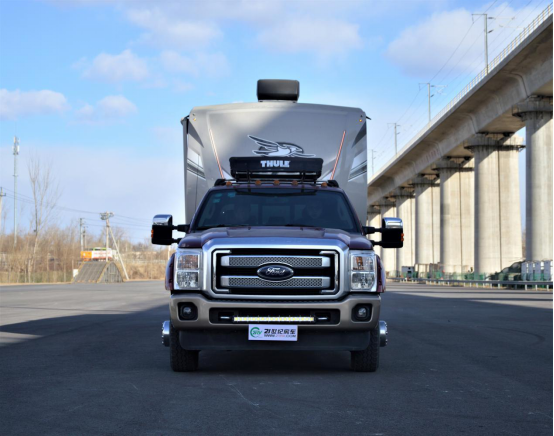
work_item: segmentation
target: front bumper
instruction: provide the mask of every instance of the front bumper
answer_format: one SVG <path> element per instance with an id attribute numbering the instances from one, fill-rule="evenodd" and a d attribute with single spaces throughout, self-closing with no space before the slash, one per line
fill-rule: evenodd
<path id="1" fill-rule="evenodd" d="M 363 331 L 367 332 L 375 327 L 379 321 L 381 299 L 379 295 L 373 294 L 350 294 L 339 301 L 335 300 L 321 301 L 292 301 L 258 300 L 254 301 L 240 300 L 216 300 L 208 299 L 203 294 L 176 294 L 171 296 L 169 308 L 172 326 L 177 330 L 232 331 L 244 331 L 245 337 L 249 323 L 227 323 L 213 322 L 213 316 L 210 320 L 210 311 L 215 310 L 243 310 L 256 311 L 282 309 L 283 312 L 298 310 L 339 311 L 339 317 L 336 323 L 330 324 L 310 324 L 298 323 L 300 331 L 350 332 Z M 179 315 L 179 306 L 190 302 L 197 307 L 197 318 L 193 320 L 182 320 Z M 369 306 L 371 315 L 367 321 L 357 321 L 353 319 L 353 309 L 359 305 Z"/>

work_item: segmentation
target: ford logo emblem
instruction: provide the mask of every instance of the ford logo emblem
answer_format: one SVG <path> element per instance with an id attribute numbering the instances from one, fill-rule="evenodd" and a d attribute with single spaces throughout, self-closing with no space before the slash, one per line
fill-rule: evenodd
<path id="1" fill-rule="evenodd" d="M 263 279 L 276 281 L 281 280 L 285 280 L 291 278 L 294 274 L 294 270 L 288 267 L 280 265 L 268 265 L 258 269 L 257 272 L 258 276 Z"/>

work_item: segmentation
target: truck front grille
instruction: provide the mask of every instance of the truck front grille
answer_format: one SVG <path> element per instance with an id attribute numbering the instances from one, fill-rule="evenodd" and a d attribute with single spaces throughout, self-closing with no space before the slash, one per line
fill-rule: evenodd
<path id="1" fill-rule="evenodd" d="M 221 257 L 221 265 L 231 267 L 260 267 L 269 264 L 280 264 L 298 268 L 322 268 L 330 266 L 330 259 L 327 257 L 319 256 L 315 257 L 309 256 L 277 256 L 265 255 L 261 256 L 249 255 L 244 255 L 240 256 L 236 255 L 230 255 Z"/>
<path id="2" fill-rule="evenodd" d="M 219 252 L 214 250 L 213 257 L 213 267 L 212 287 L 215 293 L 246 295 L 252 296 L 259 295 L 331 295 L 338 292 L 338 271 L 339 253 L 335 251 L 307 250 L 289 250 L 263 249 L 235 249 Z M 258 268 L 267 265 L 283 265 L 294 269 L 294 277 L 284 280 L 265 280 L 257 275 Z"/>
<path id="3" fill-rule="evenodd" d="M 321 289 L 329 287 L 330 281 L 329 277 L 295 277 L 287 280 L 279 281 L 270 281 L 261 279 L 257 277 L 234 276 L 225 276 L 221 277 L 221 286 L 228 288 L 285 288 L 289 289 L 300 288 L 306 288 L 310 289 L 319 288 Z"/>

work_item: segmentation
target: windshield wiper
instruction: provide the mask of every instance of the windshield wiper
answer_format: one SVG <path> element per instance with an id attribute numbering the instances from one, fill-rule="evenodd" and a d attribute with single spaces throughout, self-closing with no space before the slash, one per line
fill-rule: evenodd
<path id="1" fill-rule="evenodd" d="M 304 224 L 299 224 L 296 223 L 292 224 L 285 224 L 286 227 L 322 227 L 320 226 L 316 226 Z"/>

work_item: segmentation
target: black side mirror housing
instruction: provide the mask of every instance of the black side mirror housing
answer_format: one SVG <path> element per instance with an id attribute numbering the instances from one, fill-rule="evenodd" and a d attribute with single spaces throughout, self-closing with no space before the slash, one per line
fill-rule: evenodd
<path id="1" fill-rule="evenodd" d="M 370 241 L 375 245 L 379 245 L 385 248 L 402 248 L 404 237 L 402 220 L 398 218 L 383 218 L 381 228 L 376 228 L 367 226 L 363 226 L 364 235 L 376 233 L 382 233 L 381 241 Z"/>
<path id="2" fill-rule="evenodd" d="M 397 218 L 383 218 L 382 223 L 381 233 L 382 235 L 381 239 L 380 244 L 383 248 L 402 248 L 404 239 L 403 227 L 403 223 L 401 219 Z"/>
<path id="3" fill-rule="evenodd" d="M 182 238 L 173 239 L 173 230 L 175 230 L 186 233 L 190 230 L 190 225 L 179 225 L 175 226 L 172 221 L 173 219 L 172 215 L 166 214 L 159 215 L 156 215 L 153 219 L 151 235 L 151 242 L 155 245 L 170 245 L 174 243 L 178 243 Z"/>

